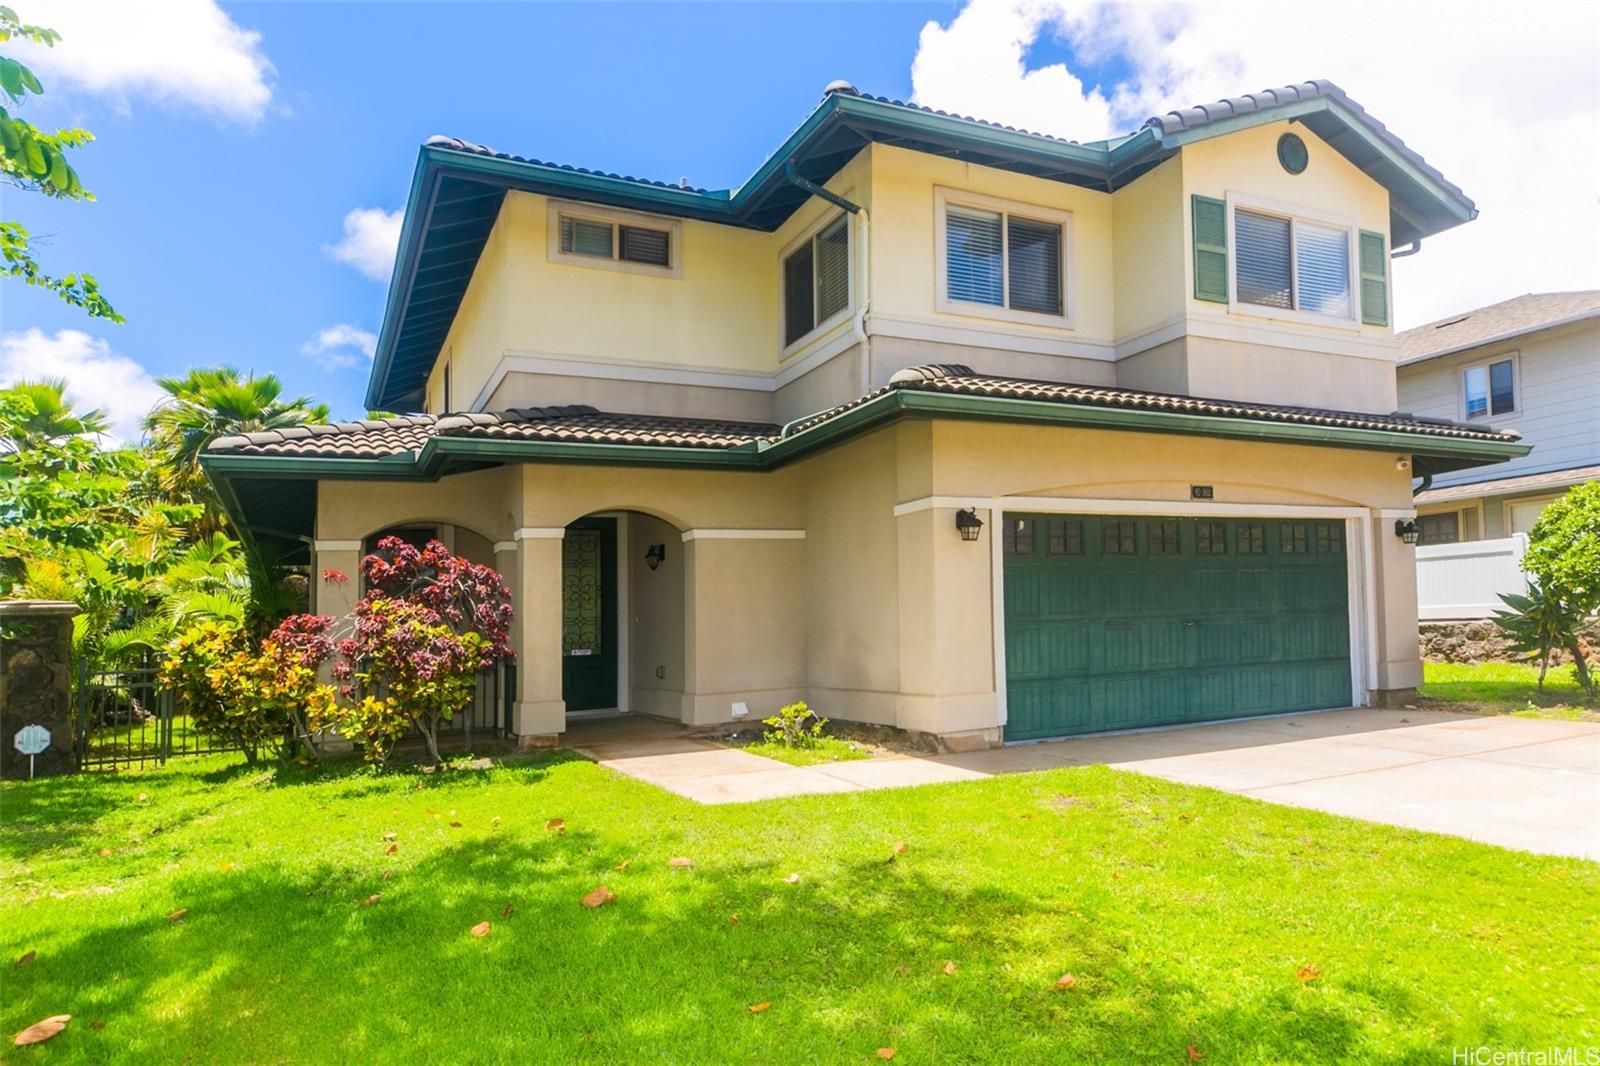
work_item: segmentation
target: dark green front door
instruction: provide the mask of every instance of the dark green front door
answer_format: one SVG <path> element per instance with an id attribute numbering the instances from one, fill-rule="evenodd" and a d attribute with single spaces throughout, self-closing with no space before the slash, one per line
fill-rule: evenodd
<path id="1" fill-rule="evenodd" d="M 617 708 L 617 622 L 616 519 L 607 518 L 586 518 L 567 526 L 562 551 L 563 669 L 563 696 L 568 712 Z"/>
<path id="2" fill-rule="evenodd" d="M 1351 689 L 1346 554 L 1342 521 L 1157 518 L 1007 514 L 1002 524 L 1007 690 L 1006 739 L 1026 739 L 1350 705 Z"/>

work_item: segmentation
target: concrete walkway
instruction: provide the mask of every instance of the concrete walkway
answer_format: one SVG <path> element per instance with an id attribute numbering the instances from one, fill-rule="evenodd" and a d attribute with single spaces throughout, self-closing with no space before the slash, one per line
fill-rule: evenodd
<path id="1" fill-rule="evenodd" d="M 959 755 L 897 757 L 796 768 L 687 735 L 672 724 L 634 719 L 572 724 L 567 743 L 600 763 L 703 803 L 744 802 L 804 794 L 845 792 L 987 778 L 996 774 L 1099 764 L 1276 802 L 1527 850 L 1600 860 L 1600 724 L 1500 717 L 1478 718 L 1424 711 L 1354 710 L 1011 746 Z"/>

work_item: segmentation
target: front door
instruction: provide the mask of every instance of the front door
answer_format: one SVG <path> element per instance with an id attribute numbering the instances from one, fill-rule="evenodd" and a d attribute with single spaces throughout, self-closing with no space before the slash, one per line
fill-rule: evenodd
<path id="1" fill-rule="evenodd" d="M 607 709 L 618 707 L 616 520 L 612 518 L 586 518 L 567 526 L 563 543 L 562 566 L 563 654 L 563 696 L 568 712 Z"/>

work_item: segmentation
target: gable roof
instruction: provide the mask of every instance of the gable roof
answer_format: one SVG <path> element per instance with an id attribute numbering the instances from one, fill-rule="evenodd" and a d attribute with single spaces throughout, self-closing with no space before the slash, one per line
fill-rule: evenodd
<path id="1" fill-rule="evenodd" d="M 766 231 L 775 230 L 812 195 L 792 179 L 823 184 L 869 143 L 883 143 L 1108 192 L 1127 184 L 1195 141 L 1286 118 L 1301 123 L 1390 191 L 1392 244 L 1404 245 L 1476 217 L 1472 201 L 1330 81 L 1315 80 L 1156 116 L 1128 136 L 1085 144 L 859 92 L 844 82 L 831 84 L 814 110 L 738 189 L 710 190 L 579 168 L 506 153 L 457 138 L 433 137 L 419 151 L 366 399 L 371 408 L 388 409 L 419 405 L 422 387 L 443 343 L 507 190 L 520 190 L 647 212 Z"/>
<path id="2" fill-rule="evenodd" d="M 1526 294 L 1470 311 L 1460 313 L 1395 334 L 1400 346 L 1398 366 L 1407 366 L 1492 343 L 1497 343 L 1541 330 L 1600 316 L 1600 290 Z"/>

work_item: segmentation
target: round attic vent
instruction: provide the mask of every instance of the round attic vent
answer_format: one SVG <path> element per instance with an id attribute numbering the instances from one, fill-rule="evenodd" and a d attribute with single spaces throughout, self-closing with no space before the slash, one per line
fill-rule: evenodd
<path id="1" fill-rule="evenodd" d="M 860 95 L 856 87 L 849 81 L 842 79 L 836 79 L 828 83 L 824 89 L 824 96 L 830 95 L 834 93 L 842 93 L 852 95 Z"/>
<path id="2" fill-rule="evenodd" d="M 1308 164 L 1308 150 L 1302 138 L 1293 133 L 1285 133 L 1279 139 L 1277 145 L 1277 155 L 1281 165 L 1290 174 L 1297 175 L 1305 171 Z"/>

